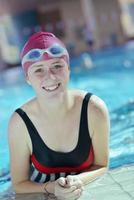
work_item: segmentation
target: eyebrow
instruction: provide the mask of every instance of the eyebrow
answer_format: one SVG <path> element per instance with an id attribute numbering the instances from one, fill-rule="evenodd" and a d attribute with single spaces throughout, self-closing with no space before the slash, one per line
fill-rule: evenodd
<path id="1" fill-rule="evenodd" d="M 60 63 L 59 59 L 58 61 L 56 61 L 50 64 L 55 64 Z"/>
<path id="2" fill-rule="evenodd" d="M 33 68 L 38 68 L 43 66 L 43 64 L 36 64 L 38 65 L 33 65 L 32 68 L 35 69 Z M 59 59 L 58 61 L 55 61 L 50 64 L 59 64 L 60 63 Z"/>
<path id="3" fill-rule="evenodd" d="M 38 65 L 33 65 L 32 68 L 38 68 L 43 66 L 43 64 L 36 64 Z"/>

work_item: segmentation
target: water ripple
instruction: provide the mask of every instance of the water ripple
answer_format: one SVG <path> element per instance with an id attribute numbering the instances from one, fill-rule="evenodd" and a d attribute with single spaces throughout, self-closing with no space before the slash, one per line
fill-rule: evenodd
<path id="1" fill-rule="evenodd" d="M 132 102 L 129 102 L 115 110 L 111 113 L 111 126 L 110 145 L 110 167 L 113 168 L 121 166 L 125 164 L 134 163 L 134 101 L 130 101 Z"/>

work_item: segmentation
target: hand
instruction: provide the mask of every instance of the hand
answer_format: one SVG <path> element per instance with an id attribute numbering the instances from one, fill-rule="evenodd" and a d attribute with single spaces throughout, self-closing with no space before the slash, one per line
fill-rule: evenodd
<path id="1" fill-rule="evenodd" d="M 66 178 L 62 177 L 56 180 L 55 183 L 55 195 L 58 199 L 59 200 L 74 200 L 78 199 L 81 195 L 83 190 L 83 185 L 80 179 L 75 176 L 68 175 Z"/>
<path id="2" fill-rule="evenodd" d="M 63 178 L 63 177 L 58 179 L 58 183 L 62 186 L 65 187 L 75 186 L 74 185 L 78 188 L 82 188 L 84 190 L 83 184 L 81 180 L 76 176 L 74 175 L 75 176 L 69 175 L 65 178 Z"/>

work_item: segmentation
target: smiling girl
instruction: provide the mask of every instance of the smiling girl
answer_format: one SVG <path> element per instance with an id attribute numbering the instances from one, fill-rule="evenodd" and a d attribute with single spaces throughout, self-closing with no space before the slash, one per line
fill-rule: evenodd
<path id="1" fill-rule="evenodd" d="M 39 32 L 31 36 L 23 48 L 21 53 L 22 65 L 25 75 L 27 83 L 31 85 L 35 92 L 36 96 L 16 110 L 12 115 L 9 124 L 9 139 L 11 167 L 11 176 L 13 185 L 16 193 L 43 193 L 54 195 L 56 198 L 64 200 L 64 199 L 71 200 L 78 199 L 81 195 L 85 184 L 88 184 L 101 176 L 107 171 L 109 158 L 108 151 L 109 125 L 109 117 L 107 108 L 103 100 L 91 93 L 84 91 L 72 89 L 73 90 L 68 89 L 68 85 L 70 73 L 69 56 L 65 46 L 56 36 L 51 33 L 45 32 Z"/>

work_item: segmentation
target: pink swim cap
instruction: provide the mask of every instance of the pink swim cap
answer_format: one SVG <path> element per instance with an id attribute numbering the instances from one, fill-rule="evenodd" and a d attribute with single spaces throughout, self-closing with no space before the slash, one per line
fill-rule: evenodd
<path id="1" fill-rule="evenodd" d="M 55 36 L 55 35 L 49 32 L 36 32 L 38 33 L 34 33 L 28 40 L 24 46 L 22 50 L 20 56 L 22 61 L 23 58 L 30 50 L 35 49 L 46 49 L 53 45 L 53 44 L 57 44 L 61 46 L 66 49 L 66 48 L 62 41 Z M 28 69 L 31 65 L 32 64 L 36 62 L 34 61 L 28 61 L 23 64 L 22 65 L 23 68 L 25 72 L 26 73 Z M 69 56 L 67 52 L 67 55 L 63 56 L 63 57 L 68 64 L 69 62 Z M 44 60 L 52 59 L 53 58 L 48 56 L 50 55 L 46 55 L 44 58 Z"/>

